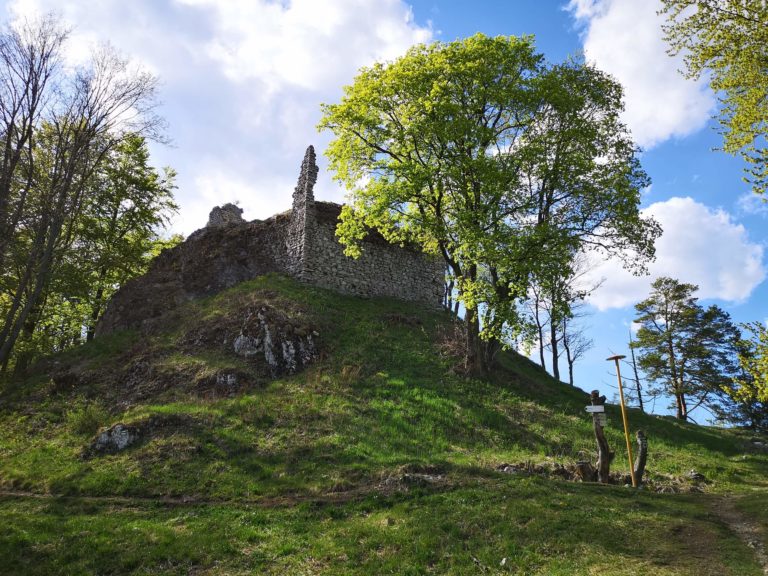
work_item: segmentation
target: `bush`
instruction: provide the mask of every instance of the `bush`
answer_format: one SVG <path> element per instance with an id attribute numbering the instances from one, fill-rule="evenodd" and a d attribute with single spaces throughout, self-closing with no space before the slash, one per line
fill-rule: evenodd
<path id="1" fill-rule="evenodd" d="M 109 416 L 107 412 L 101 405 L 94 403 L 86 403 L 69 410 L 66 414 L 67 423 L 70 429 L 75 433 L 81 435 L 93 435 L 103 426 L 107 424 Z"/>

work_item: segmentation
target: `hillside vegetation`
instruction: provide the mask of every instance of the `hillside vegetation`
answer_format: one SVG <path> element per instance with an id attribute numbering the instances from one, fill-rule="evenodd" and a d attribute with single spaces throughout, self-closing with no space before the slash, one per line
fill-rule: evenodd
<path id="1" fill-rule="evenodd" d="M 148 324 L 143 332 L 119 332 L 42 362 L 27 380 L 7 385 L 0 401 L 0 574 L 621 574 L 760 575 L 768 528 L 768 455 L 747 432 L 703 427 L 630 411 L 630 426 L 646 430 L 650 445 L 646 490 L 566 480 L 575 461 L 594 458 L 594 441 L 585 392 L 551 380 L 540 368 L 514 353 L 503 353 L 489 381 L 468 379 L 457 373 L 456 327 L 446 314 L 393 300 L 362 300 L 304 286 L 282 277 L 269 275 L 183 307 Z M 271 310 L 292 333 L 315 334 L 316 360 L 298 374 L 275 377 L 266 364 L 234 354 L 232 341 L 257 310 Z M 91 445 L 98 432 L 119 423 L 142 432 L 137 442 L 121 452 L 99 454 Z M 609 405 L 607 436 L 616 454 L 613 469 L 627 472 L 618 409 Z"/>

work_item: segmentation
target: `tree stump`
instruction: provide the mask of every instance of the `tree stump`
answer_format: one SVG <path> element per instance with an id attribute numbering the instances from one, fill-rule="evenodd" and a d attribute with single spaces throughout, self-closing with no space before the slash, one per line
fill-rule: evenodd
<path id="1" fill-rule="evenodd" d="M 642 480 L 646 464 L 648 447 L 647 438 L 643 430 L 639 430 L 636 432 L 636 436 L 638 447 L 638 451 L 634 466 L 634 473 L 638 486 L 642 485 Z"/>

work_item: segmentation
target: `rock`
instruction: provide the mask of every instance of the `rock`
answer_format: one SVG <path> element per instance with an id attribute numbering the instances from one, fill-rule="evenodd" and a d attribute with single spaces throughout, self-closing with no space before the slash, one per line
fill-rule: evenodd
<path id="1" fill-rule="evenodd" d="M 218 373 L 216 376 L 216 382 L 217 386 L 222 386 L 228 388 L 233 388 L 237 386 L 238 380 L 236 375 L 231 373 Z"/>
<path id="2" fill-rule="evenodd" d="M 233 343 L 233 347 L 236 354 L 248 358 L 255 356 L 263 350 L 262 340 L 259 338 L 248 336 L 241 333 L 235 339 Z"/>
<path id="3" fill-rule="evenodd" d="M 688 472 L 687 476 L 690 480 L 697 481 L 703 481 L 706 479 L 704 475 L 700 473 L 693 469 Z"/>
<path id="4" fill-rule="evenodd" d="M 88 450 L 92 454 L 110 454 L 119 452 L 124 450 L 137 442 L 141 437 L 140 430 L 136 427 L 118 423 L 106 430 L 99 433 L 92 442 Z"/>
<path id="5" fill-rule="evenodd" d="M 317 332 L 306 327 L 297 326 L 280 312 L 262 305 L 258 310 L 247 314 L 238 335 L 234 339 L 232 346 L 235 353 L 248 359 L 263 357 L 272 375 L 277 376 L 296 373 L 313 361 L 317 353 L 315 339 Z"/>

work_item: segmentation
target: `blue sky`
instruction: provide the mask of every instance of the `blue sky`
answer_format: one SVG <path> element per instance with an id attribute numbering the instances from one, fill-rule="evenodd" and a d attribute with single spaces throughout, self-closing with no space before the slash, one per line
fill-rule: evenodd
<path id="1" fill-rule="evenodd" d="M 648 277 L 632 278 L 615 262 L 600 262 L 591 277 L 606 280 L 590 301 L 593 313 L 588 320 L 595 347 L 576 369 L 576 384 L 585 389 L 598 388 L 611 397 L 615 380 L 605 357 L 626 351 L 634 303 L 644 297 L 653 278 L 663 274 L 699 285 L 702 303 L 718 303 L 738 321 L 768 320 L 768 289 L 765 282 L 768 206 L 755 201 L 742 181 L 740 160 L 710 150 L 720 143 L 710 116 L 718 104 L 705 85 L 684 79 L 676 72 L 681 64 L 665 54 L 654 0 L 509 0 L 503 1 L 301 0 L 274 2 L 249 0 L 9 0 L 2 9 L 6 19 L 56 9 L 74 28 L 67 57 L 70 63 L 82 62 L 92 44 L 107 40 L 126 55 L 161 78 L 161 108 L 173 146 L 152 146 L 154 162 L 177 169 L 181 210 L 172 229 L 187 234 L 204 225 L 212 206 L 238 200 L 247 219 L 264 218 L 288 208 L 304 150 L 311 142 L 321 153 L 330 137 L 316 132 L 320 102 L 334 102 L 361 66 L 400 55 L 413 43 L 435 40 L 447 41 L 481 32 L 490 35 L 534 34 L 537 48 L 553 63 L 578 52 L 617 78 L 626 88 L 625 121 L 643 150 L 642 163 L 654 182 L 643 196 L 643 209 L 660 221 L 666 231 L 657 245 L 658 256 Z M 316 194 L 321 199 L 341 201 L 344 194 L 330 179 L 323 156 Z"/>

